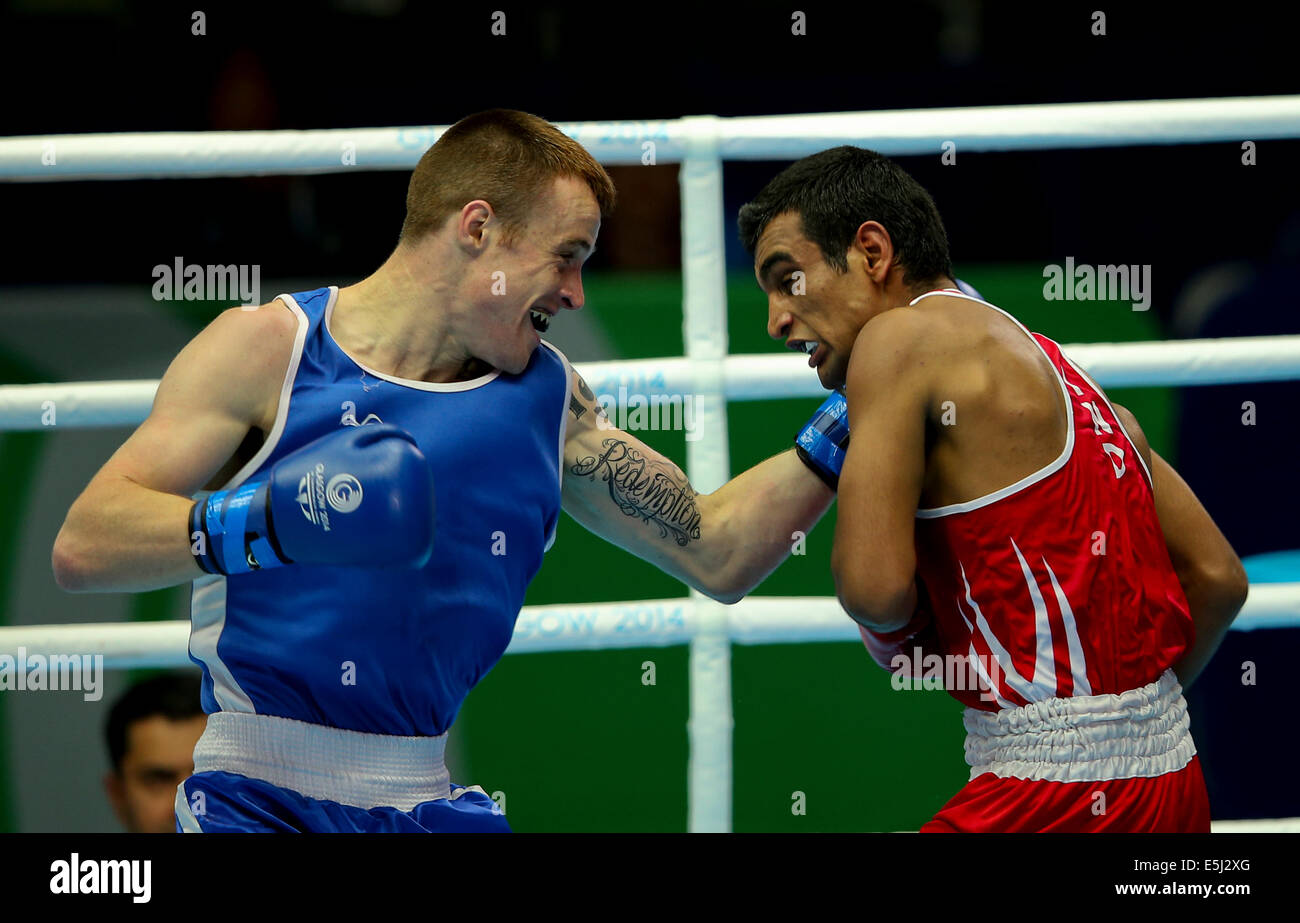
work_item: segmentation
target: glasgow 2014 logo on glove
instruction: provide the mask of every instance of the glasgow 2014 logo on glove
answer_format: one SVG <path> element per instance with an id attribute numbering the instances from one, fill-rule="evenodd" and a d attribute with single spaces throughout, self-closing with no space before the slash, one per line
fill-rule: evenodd
<path id="1" fill-rule="evenodd" d="M 355 477 L 346 473 L 336 475 L 330 479 L 326 487 L 326 499 L 330 506 L 340 513 L 349 513 L 357 509 L 363 499 L 363 493 L 361 484 Z"/>
<path id="2" fill-rule="evenodd" d="M 328 506 L 341 513 L 354 512 L 362 502 L 363 492 L 361 483 L 352 474 L 344 473 L 333 476 L 326 485 L 324 463 L 319 463 L 301 478 L 296 499 L 305 517 L 314 524 L 320 525 L 326 533 L 330 530 Z"/>

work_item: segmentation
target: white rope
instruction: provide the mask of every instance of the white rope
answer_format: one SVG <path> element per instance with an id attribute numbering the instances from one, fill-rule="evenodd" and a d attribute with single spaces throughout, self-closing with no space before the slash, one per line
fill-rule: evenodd
<path id="1" fill-rule="evenodd" d="M 730 606 L 716 606 L 722 617 L 718 624 L 706 625 L 699 602 L 691 597 L 589 604 L 563 604 L 523 607 L 506 654 L 660 647 L 687 644 L 704 632 L 719 633 L 732 643 L 749 645 L 861 641 L 857 628 L 833 597 L 751 597 Z M 0 626 L 0 655 L 18 656 L 20 647 L 29 655 L 103 654 L 105 667 L 118 669 L 191 665 L 187 655 L 190 623 L 184 620 L 158 622 Z M 1300 626 L 1300 583 L 1253 584 L 1247 602 L 1231 628 L 1238 631 Z"/>
<path id="2" fill-rule="evenodd" d="M 1300 379 L 1300 336 L 1267 336 L 1154 342 L 1067 345 L 1062 348 L 1104 387 L 1205 385 Z M 728 400 L 742 401 L 800 397 L 819 398 L 826 394 L 803 357 L 760 354 L 726 356 L 719 363 L 685 358 L 665 358 L 579 363 L 575 364 L 598 396 L 608 395 L 617 400 L 623 387 L 628 395 L 706 395 L 719 386 L 714 369 L 721 367 L 721 385 Z M 51 426 L 90 427 L 135 425 L 142 421 L 150 410 L 158 383 L 155 379 L 111 382 L 80 382 L 0 386 L 0 430 L 44 430 Z"/>
<path id="3" fill-rule="evenodd" d="M 1258 819 L 1216 820 L 1211 822 L 1211 833 L 1300 833 L 1300 816 L 1290 818 Z"/>
<path id="4" fill-rule="evenodd" d="M 998 151 L 1231 141 L 1300 137 L 1300 95 L 1285 96 L 929 109 L 755 117 L 721 120 L 725 139 L 719 151 L 724 159 L 771 160 L 795 159 L 841 144 L 867 145 L 885 155 L 938 154 L 950 140 L 958 151 Z"/>
<path id="5" fill-rule="evenodd" d="M 887 155 L 936 154 L 950 141 L 958 151 L 996 151 L 1253 140 L 1300 137 L 1300 96 L 1259 97 L 905 110 L 710 119 L 704 130 L 717 132 L 717 155 L 724 160 L 791 160 L 840 144 L 867 145 Z M 446 125 L 384 128 L 254 132 L 116 133 L 13 137 L 0 140 L 0 179 L 21 181 L 312 174 L 366 170 L 407 170 L 446 129 Z M 655 164 L 681 163 L 698 140 L 701 116 L 674 120 L 560 123 L 559 127 L 607 164 L 641 164 L 651 152 Z"/>

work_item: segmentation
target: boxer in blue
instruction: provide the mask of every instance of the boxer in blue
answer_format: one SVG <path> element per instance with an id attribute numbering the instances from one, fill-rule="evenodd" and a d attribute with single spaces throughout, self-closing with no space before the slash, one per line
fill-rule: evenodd
<path id="1" fill-rule="evenodd" d="M 101 469 L 72 507 L 52 549 L 56 580 L 70 591 L 142 591 L 193 580 L 190 655 L 201 667 L 207 727 L 195 751 L 195 774 L 176 791 L 177 828 L 186 831 L 505 831 L 507 821 L 481 789 L 452 784 L 443 761 L 444 740 L 464 698 L 501 656 L 563 509 L 581 524 L 716 599 L 735 602 L 789 554 L 791 532 L 810 530 L 830 505 L 846 439 L 842 397 L 833 394 L 791 449 L 752 468 L 709 495 L 696 492 L 676 464 L 615 426 L 562 354 L 540 337 L 559 313 L 583 307 L 581 268 L 616 197 L 609 176 L 581 146 L 538 117 L 497 109 L 458 121 L 423 156 L 411 178 L 398 248 L 376 272 L 357 284 L 283 295 L 255 310 L 227 310 L 185 347 L 167 370 L 148 418 Z"/>

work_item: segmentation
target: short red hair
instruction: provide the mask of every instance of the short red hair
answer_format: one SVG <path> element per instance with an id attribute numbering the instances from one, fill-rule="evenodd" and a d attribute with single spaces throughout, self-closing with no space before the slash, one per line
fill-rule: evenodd
<path id="1" fill-rule="evenodd" d="M 406 202 L 407 211 L 399 239 L 410 244 L 441 227 L 450 216 L 457 213 L 469 202 L 479 198 L 488 202 L 502 221 L 508 238 L 525 224 L 534 203 L 558 177 L 582 179 L 593 192 L 603 217 L 612 212 L 616 198 L 615 186 L 606 171 L 585 148 L 540 117 L 516 110 L 494 109 L 472 114 L 455 123 L 423 154 L 410 179 Z"/>

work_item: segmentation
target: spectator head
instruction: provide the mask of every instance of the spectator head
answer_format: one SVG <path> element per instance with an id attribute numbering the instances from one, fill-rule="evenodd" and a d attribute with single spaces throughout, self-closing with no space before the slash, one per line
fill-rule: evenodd
<path id="1" fill-rule="evenodd" d="M 112 767 L 104 779 L 105 791 L 120 821 L 129 832 L 175 832 L 174 805 L 177 787 L 193 773 L 193 750 L 207 723 L 200 701 L 200 679 L 198 673 L 167 673 L 139 682 L 126 691 L 111 708 L 106 728 L 106 738 Z"/>

